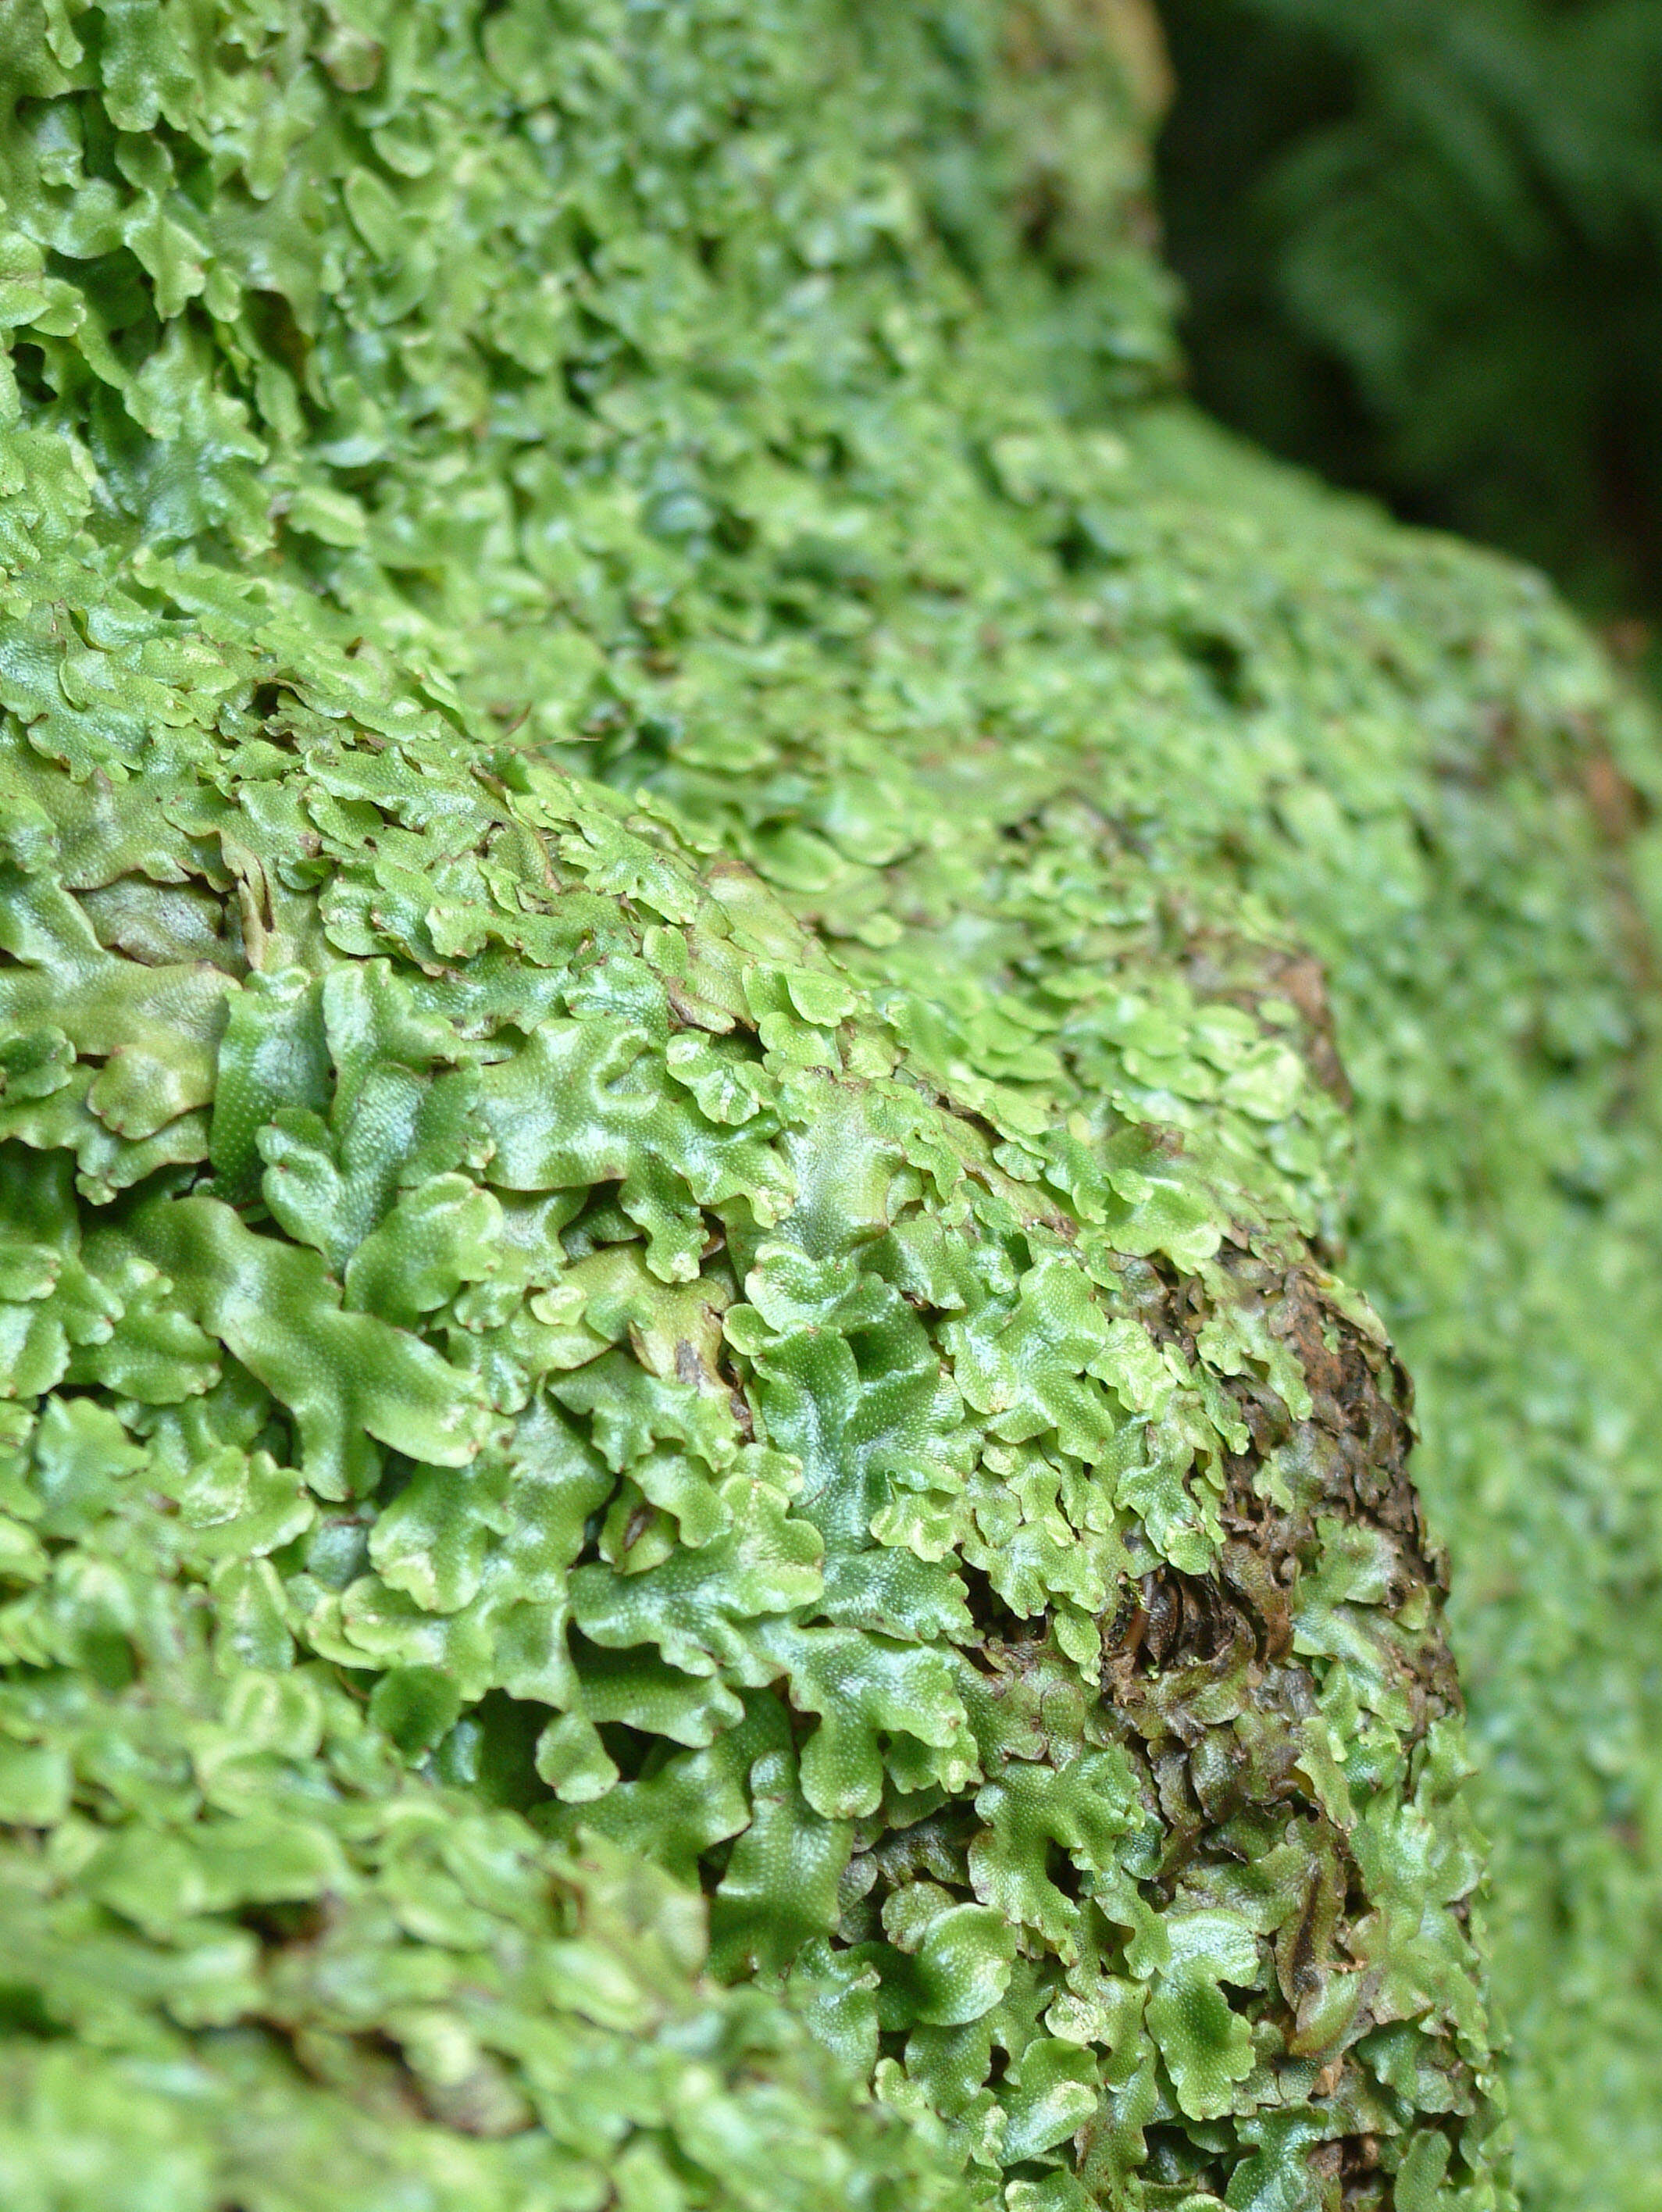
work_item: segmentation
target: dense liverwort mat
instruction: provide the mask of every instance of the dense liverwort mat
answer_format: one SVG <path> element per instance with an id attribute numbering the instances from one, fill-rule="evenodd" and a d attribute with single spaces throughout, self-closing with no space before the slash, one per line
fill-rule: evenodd
<path id="1" fill-rule="evenodd" d="M 928 1006 L 859 991 L 752 876 L 728 862 L 695 872 L 661 819 L 517 753 L 473 749 L 434 718 L 304 704 L 327 647 L 264 672 L 282 699 L 246 720 L 226 690 L 124 780 L 76 781 L 17 738 L 8 756 L 6 1194 L 13 1278 L 12 1574 L 12 1817 L 52 1839 L 17 1859 L 97 1954 L 107 1920 L 194 1962 L 182 1990 L 155 1962 L 113 2022 L 72 1942 L 30 1982 L 32 2018 L 100 2039 L 270 2016 L 256 1972 L 304 1976 L 361 1888 L 338 1838 L 401 1814 L 397 1759 L 562 1838 L 598 1833 L 707 1888 L 717 1972 L 789 1978 L 828 2042 L 898 2104 L 949 2118 L 962 2154 L 1022 2179 L 1016 2203 L 1137 2202 L 1139 2169 L 1240 2179 L 1247 2203 L 1353 2165 L 1482 2172 L 1484 2021 L 1465 1921 L 1477 1863 L 1461 1808 L 1455 1698 L 1404 1454 L 1404 1387 L 1376 1322 L 1321 1270 L 1283 1205 L 1254 1196 L 1226 1143 L 1162 1135 L 1106 1106 L 1052 1127 L 1029 1089 L 937 1071 L 905 1042 Z M 418 2095 L 525 2056 L 494 2014 L 348 1950 L 356 1981 L 331 2023 L 395 2045 Z M 1234 1010 L 1141 1020 L 1156 1054 L 1192 1049 L 1248 1116 L 1294 1129 L 1303 1076 L 1271 1025 Z M 383 1907 L 416 1944 L 458 1941 L 415 1878 Z M 535 2118 L 534 2086 L 509 2086 L 486 2114 L 512 2134 Z M 339 1765 L 306 1769 L 327 1715 L 348 1738 Z M 1076 1002 L 1084 1020 L 1134 1021 L 1114 988 Z"/>
<path id="2" fill-rule="evenodd" d="M 759 1990 L 722 1990 L 701 1978 L 706 1936 L 698 1900 L 635 1860 L 592 1844 L 576 1860 L 538 1843 L 519 1820 L 444 1793 L 397 1785 L 352 1702 L 318 1677 L 248 1673 L 214 1714 L 213 1697 L 175 1700 L 139 1755 L 157 1803 L 166 1786 L 154 1747 L 216 1771 L 216 1819 L 195 1824 L 189 1848 L 142 1819 L 127 1832 L 112 1908 L 39 1863 L 8 1866 L 3 1905 L 12 2023 L 0 2079 L 0 2185 L 18 2212 L 209 2212 L 232 2205 L 301 2212 L 521 2212 L 521 2209 L 631 2204 L 870 2212 L 967 2212 L 969 2199 L 934 2135 L 860 2099 L 794 2017 Z M 35 1821 L 45 1808 L 37 1761 Z"/>
<path id="3" fill-rule="evenodd" d="M 1436 1553 L 1409 1481 L 1410 1386 L 1360 1284 L 1379 1287 L 1428 1386 L 1437 1508 L 1462 1557 L 1529 2169 L 1564 2201 L 1617 2203 L 1644 2159 L 1644 1666 L 1623 1650 L 1656 1609 L 1647 1475 L 1652 1107 L 1642 1022 L 1645 732 L 1617 717 L 1579 638 L 1528 580 L 1289 485 L 1182 416 L 1141 188 L 1159 53 L 1131 5 L 240 6 L 19 7 L 3 20 L 7 396 L 0 685 L 0 1195 L 6 1383 L 1 1788 L 9 1935 L 0 2170 L 53 2212 L 130 2202 L 137 2141 L 169 2208 L 729 2206 L 831 2202 L 1295 2212 L 1507 2203 L 1472 1902 L 1480 1871 Z"/>

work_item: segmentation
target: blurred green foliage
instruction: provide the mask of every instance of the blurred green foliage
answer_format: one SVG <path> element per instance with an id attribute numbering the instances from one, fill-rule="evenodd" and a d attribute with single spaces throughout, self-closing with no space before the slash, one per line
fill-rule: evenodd
<path id="1" fill-rule="evenodd" d="M 1604 617 L 1662 614 L 1662 24 L 1650 0 L 1162 0 L 1180 91 L 1162 148 L 1162 194 L 1171 252 L 1190 294 L 1185 334 L 1202 399 L 1241 430 L 1331 477 L 1384 495 L 1405 515 L 1473 534 L 1546 567 L 1588 611 Z"/>
<path id="2" fill-rule="evenodd" d="M 150 1784 L 145 1812 L 97 1844 L 74 1821 L 52 1829 L 53 1753 L 8 1742 L 2 1768 L 11 1820 L 51 1832 L 48 1854 L 8 1851 L 0 1875 L 7 2031 L 0 2047 L 0 2189 L 9 2212 L 462 2212 L 627 2203 L 737 2212 L 969 2212 L 940 2140 L 869 2103 L 785 2006 L 755 1988 L 728 1992 L 701 1977 L 707 1940 L 700 1900 L 639 1861 L 592 1841 L 576 1856 L 548 1847 L 511 1817 L 408 1778 L 371 1780 L 377 1752 L 352 1699 L 317 1670 L 240 1676 L 220 1723 L 159 1700 L 148 1743 L 106 1736 L 106 1754 L 129 1753 L 129 1801 Z M 167 1756 L 217 1765 L 214 1818 L 167 1832 L 158 1766 Z M 316 1815 L 332 1799 L 332 1833 Z"/>

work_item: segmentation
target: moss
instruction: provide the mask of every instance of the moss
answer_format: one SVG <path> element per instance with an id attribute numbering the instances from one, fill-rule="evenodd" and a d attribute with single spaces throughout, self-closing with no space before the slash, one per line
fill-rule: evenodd
<path id="1" fill-rule="evenodd" d="M 1526 1541 L 1570 1486 L 1512 1472 L 1544 1375 L 1574 1373 L 1568 1233 L 1646 1187 L 1599 1118 L 1637 1060 L 1617 897 L 1577 786 L 1626 744 L 1576 636 L 1532 587 L 1270 475 L 1175 406 L 1166 289 L 1143 240 L 1148 53 L 1130 8 L 535 6 L 17 9 L 3 190 L 15 302 L 0 757 L 0 1176 L 8 1368 L 4 1856 L 42 1936 L 11 1999 L 18 2160 L 58 2139 L 66 2035 L 98 2051 L 109 2121 L 258 2206 L 359 2202 L 329 2148 L 513 2203 L 760 2202 L 681 2119 L 707 2063 L 808 2175 L 834 2131 L 837 2192 L 919 2203 L 922 2166 L 1012 2211 L 1507 2203 L 1472 1905 L 1480 1872 L 1435 1552 L 1409 1482 L 1410 1388 L 1355 1279 L 1381 1285 L 1433 1388 L 1437 1504 L 1476 1571 L 1515 1540 L 1531 1575 L 1514 1611 L 1547 1641 L 1504 1668 L 1467 1605 L 1483 1735 L 1551 1702 L 1487 1785 L 1507 1820 L 1508 1985 L 1545 1991 L 1522 2047 L 1532 2160 L 1592 2170 L 1547 2073 L 1556 2035 L 1610 2033 L 1598 1863 L 1577 1877 L 1568 1936 L 1523 1933 L 1566 1816 L 1520 1812 L 1545 1774 L 1615 1772 L 1587 1717 L 1641 1694 L 1594 1626 L 1600 1549 L 1568 1575 Z M 569 2024 L 545 2033 L 525 1994 L 537 1942 L 569 1942 L 609 1851 L 673 1883 L 646 1917 L 707 1912 L 712 1991 L 684 1944 L 601 2142 L 572 2133 Z M 516 1870 L 485 1895 L 430 1863 L 476 1834 Z M 820 2103 L 793 2021 L 836 2052 Z"/>

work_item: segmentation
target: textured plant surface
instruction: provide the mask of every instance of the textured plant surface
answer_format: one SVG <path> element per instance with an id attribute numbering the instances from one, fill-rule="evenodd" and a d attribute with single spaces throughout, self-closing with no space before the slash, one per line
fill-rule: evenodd
<path id="1" fill-rule="evenodd" d="M 699 1982 L 706 1938 L 699 1902 L 638 1862 L 592 1846 L 576 1861 L 538 1844 L 521 1822 L 398 1778 L 351 1700 L 320 1674 L 247 1673 L 221 1705 L 203 1685 L 155 1714 L 149 1743 L 106 1734 L 106 1748 L 137 1771 L 149 1752 L 150 1804 L 167 1795 L 162 1757 L 207 1776 L 215 1816 L 179 1834 L 141 1820 L 118 1844 L 126 1870 L 94 1901 L 64 1890 L 73 1823 L 55 1830 L 59 1866 L 9 1865 L 3 1906 L 14 2021 L 0 2076 L 0 2183 L 17 2212 L 213 2212 L 230 2205 L 301 2212 L 470 2212 L 618 2204 L 958 2212 L 969 2202 L 935 2140 L 857 2098 L 777 2000 Z M 31 1823 L 52 1819 L 38 1761 Z"/>
<path id="2" fill-rule="evenodd" d="M 1142 138 L 1158 60 L 1130 7 L 240 8 L 19 8 L 3 20 L 8 310 L 0 1005 L 8 1577 L 0 1791 L 9 1929 L 3 2158 L 52 2209 L 130 2202 L 140 2141 L 168 2206 L 800 2204 L 997 2201 L 1014 2212 L 1501 2205 L 1489 2036 L 1469 1921 L 1477 1871 L 1440 1581 L 1406 1474 L 1408 1386 L 1350 1273 L 1387 1291 L 1432 1392 L 1439 1505 L 1470 1559 L 1466 1623 L 1503 1846 L 1504 1947 L 1532 2172 L 1620 2202 L 1623 2152 L 1558 2085 L 1597 2063 L 1642 2168 L 1647 1994 L 1637 1984 L 1647 1818 L 1628 1748 L 1653 1698 L 1607 1608 L 1653 1609 L 1649 1489 L 1611 1407 L 1647 1404 L 1647 1072 L 1629 991 L 1640 915 L 1598 842 L 1646 762 L 1574 633 L 1527 581 L 1289 485 L 1171 406 L 1164 290 L 1141 237 Z M 695 1981 L 696 1890 L 707 1896 L 711 1972 Z"/>

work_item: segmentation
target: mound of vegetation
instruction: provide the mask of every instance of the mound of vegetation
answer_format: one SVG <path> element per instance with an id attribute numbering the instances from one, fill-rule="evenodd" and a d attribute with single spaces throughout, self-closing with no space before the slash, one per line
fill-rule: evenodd
<path id="1" fill-rule="evenodd" d="M 11 322 L 0 767 L 0 1149 L 7 1473 L 0 1813 L 11 1916 L 0 2153 L 53 2209 L 130 2199 L 142 2143 L 169 2205 L 702 2205 L 998 2203 L 1016 2212 L 1506 2204 L 1472 1898 L 1480 1875 L 1436 1552 L 1409 1480 L 1410 1386 L 1356 1279 L 1382 1291 L 1429 1392 L 1435 1503 L 1468 1573 L 1460 1617 L 1501 1843 L 1501 1961 L 1532 2167 L 1617 2202 L 1644 2149 L 1643 1819 L 1622 1752 L 1656 1695 L 1623 1642 L 1654 1597 L 1648 1487 L 1610 1411 L 1647 1402 L 1648 1060 L 1632 985 L 1643 956 L 1641 803 L 1649 756 L 1573 629 L 1527 580 L 1290 484 L 1183 413 L 1143 190 L 1159 54 L 1137 9 L 1067 4 L 71 5 L 12 12 L 1 161 Z M 1561 2085 L 1598 2060 L 1626 2143 Z"/>

